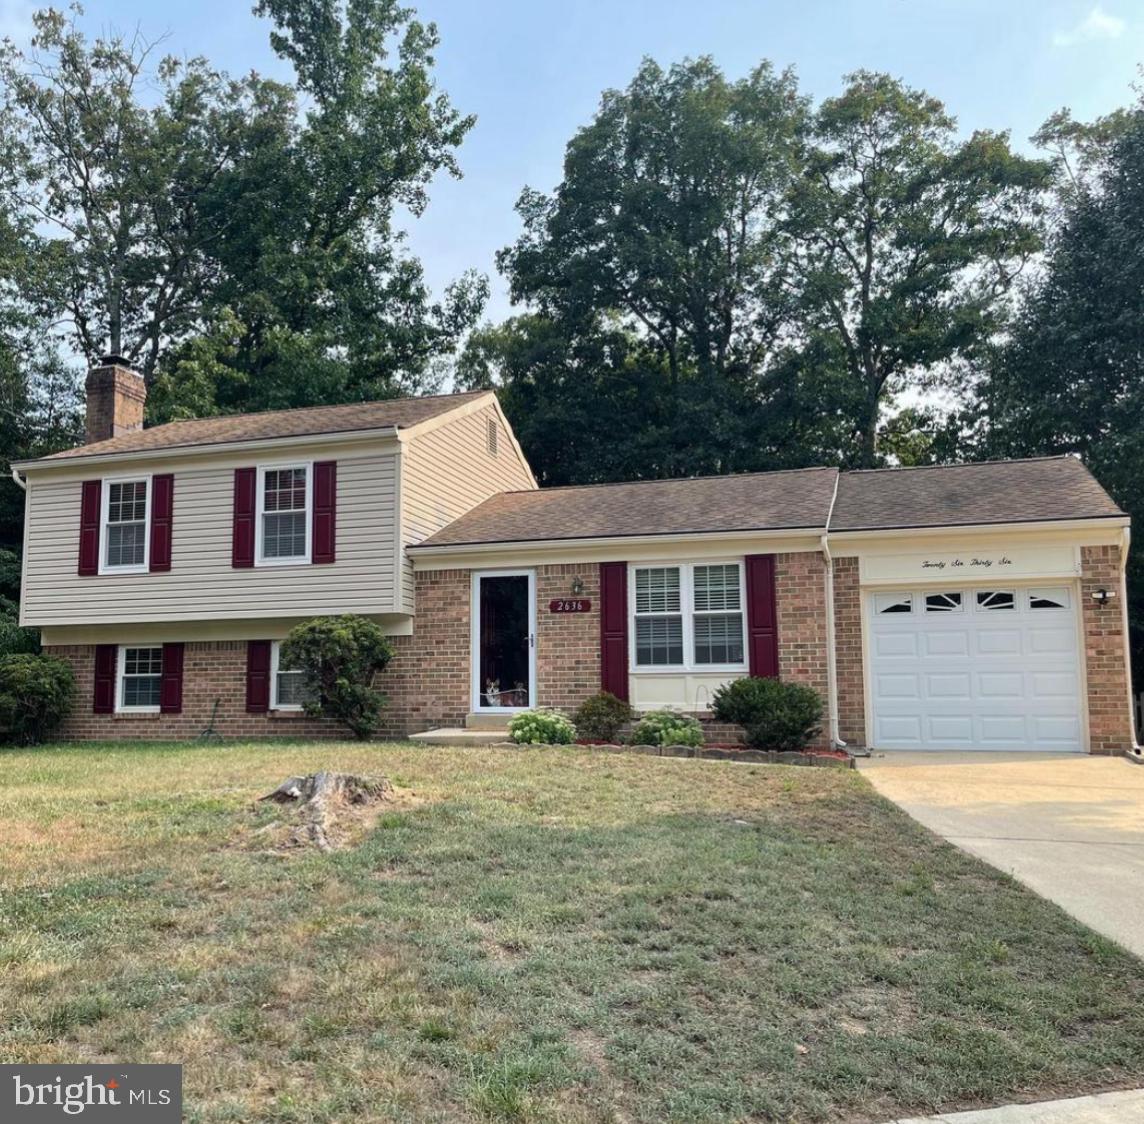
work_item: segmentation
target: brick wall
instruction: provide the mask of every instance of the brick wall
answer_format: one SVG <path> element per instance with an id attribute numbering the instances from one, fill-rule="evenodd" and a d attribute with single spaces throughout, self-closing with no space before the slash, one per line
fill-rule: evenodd
<path id="1" fill-rule="evenodd" d="M 1121 602 L 1119 547 L 1114 546 L 1082 546 L 1081 610 L 1083 622 L 1091 753 L 1105 754 L 1126 752 L 1132 746 L 1133 738 L 1124 653 L 1123 610 Z M 1102 606 L 1091 595 L 1103 587 L 1117 595 Z"/>
<path id="2" fill-rule="evenodd" d="M 122 433 L 142 428 L 146 395 L 145 382 L 140 374 L 115 364 L 90 369 L 85 386 L 87 403 L 85 425 L 86 442 L 91 443 L 104 440 Z"/>
<path id="3" fill-rule="evenodd" d="M 835 651 L 839 726 L 839 736 L 850 747 L 863 747 L 866 741 L 865 728 L 861 594 L 859 582 L 859 562 L 857 557 L 834 558 Z"/>
<path id="4" fill-rule="evenodd" d="M 824 710 L 823 730 L 815 745 L 822 748 L 829 743 L 828 706 L 827 631 L 824 558 L 818 551 L 777 554 L 775 570 L 776 602 L 778 624 L 780 681 L 802 683 L 815 689 L 823 700 Z"/>
<path id="5" fill-rule="evenodd" d="M 573 710 L 589 697 L 601 690 L 600 588 L 599 565 L 595 563 L 541 566 L 537 570 L 537 662 L 539 704 Z M 551 600 L 580 596 L 592 602 L 588 613 L 553 613 L 548 610 Z M 577 578 L 583 584 L 583 593 L 573 595 L 572 587 Z"/>

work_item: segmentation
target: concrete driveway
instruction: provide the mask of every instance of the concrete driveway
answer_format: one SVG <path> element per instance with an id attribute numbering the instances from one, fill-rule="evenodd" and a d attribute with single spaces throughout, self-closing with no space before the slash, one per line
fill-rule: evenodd
<path id="1" fill-rule="evenodd" d="M 875 788 L 937 834 L 1017 878 L 1097 931 L 1144 957 L 1144 767 L 1121 758 L 1029 754 L 888 752 L 858 763 Z"/>

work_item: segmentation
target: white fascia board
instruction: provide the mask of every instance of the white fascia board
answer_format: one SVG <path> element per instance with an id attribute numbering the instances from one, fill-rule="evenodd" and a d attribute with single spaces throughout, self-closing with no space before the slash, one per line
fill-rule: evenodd
<path id="1" fill-rule="evenodd" d="M 917 527 L 885 528 L 849 531 L 830 531 L 827 536 L 830 550 L 834 553 L 845 547 L 882 546 L 897 550 L 916 539 L 963 538 L 973 537 L 1052 536 L 1083 542 L 1087 536 L 1119 538 L 1119 529 L 1130 525 L 1130 517 L 1118 515 L 1066 520 L 1047 520 Z"/>

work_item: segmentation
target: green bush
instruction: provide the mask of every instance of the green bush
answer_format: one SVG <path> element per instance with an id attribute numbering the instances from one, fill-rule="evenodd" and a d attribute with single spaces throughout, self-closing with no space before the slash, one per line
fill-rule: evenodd
<path id="1" fill-rule="evenodd" d="M 362 616 L 345 615 L 338 617 L 317 618 L 294 628 L 282 644 L 281 657 L 284 664 L 304 672 L 304 711 L 311 716 L 332 718 L 346 726 L 357 739 L 365 739 L 375 732 L 380 722 L 380 713 L 386 702 L 386 696 L 373 686 L 375 675 L 387 666 L 393 655 L 392 647 L 378 625 Z"/>
<path id="2" fill-rule="evenodd" d="M 719 688 L 713 696 L 712 710 L 718 720 L 744 726 L 748 744 L 754 748 L 784 751 L 803 749 L 821 729 L 823 711 L 822 700 L 816 691 L 802 684 L 786 683 L 771 678 L 741 678 Z"/>
<path id="3" fill-rule="evenodd" d="M 642 715 L 633 732 L 631 742 L 637 745 L 678 745 L 701 747 L 704 743 L 703 731 L 698 719 L 671 710 L 661 710 Z"/>
<path id="4" fill-rule="evenodd" d="M 16 622 L 15 617 L 9 617 L 0 612 L 0 657 L 12 654 L 38 654 L 40 649 L 39 631 L 20 627 Z"/>
<path id="5" fill-rule="evenodd" d="M 553 709 L 539 708 L 514 715 L 508 726 L 509 734 L 513 741 L 519 744 L 569 744 L 576 738 L 576 728 L 568 717 L 561 712 Z"/>
<path id="6" fill-rule="evenodd" d="M 628 703 L 609 692 L 601 692 L 586 700 L 577 710 L 573 718 L 574 724 L 580 736 L 587 739 L 613 742 L 624 724 L 631 720 L 632 710 Z"/>
<path id="7" fill-rule="evenodd" d="M 63 661 L 51 656 L 21 653 L 0 656 L 0 739 L 21 744 L 36 744 L 43 741 L 56 730 L 69 710 L 74 693 L 74 677 L 71 667 Z"/>

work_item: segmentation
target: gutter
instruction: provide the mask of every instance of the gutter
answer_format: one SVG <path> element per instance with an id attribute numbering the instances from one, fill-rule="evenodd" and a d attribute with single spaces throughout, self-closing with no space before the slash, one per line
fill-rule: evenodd
<path id="1" fill-rule="evenodd" d="M 27 484 L 24 478 L 22 477 L 18 468 L 12 465 L 11 470 L 11 477 L 12 479 L 22 491 L 27 492 Z"/>
<path id="2" fill-rule="evenodd" d="M 1122 534 L 1120 557 L 1121 567 L 1120 588 L 1124 661 L 1126 675 L 1130 725 L 1132 736 L 1132 744 L 1126 756 L 1137 763 L 1144 764 L 1144 747 L 1139 742 L 1139 735 L 1136 728 L 1136 708 L 1133 689 L 1127 594 L 1126 568 L 1131 539 L 1130 527 L 1124 527 Z"/>

